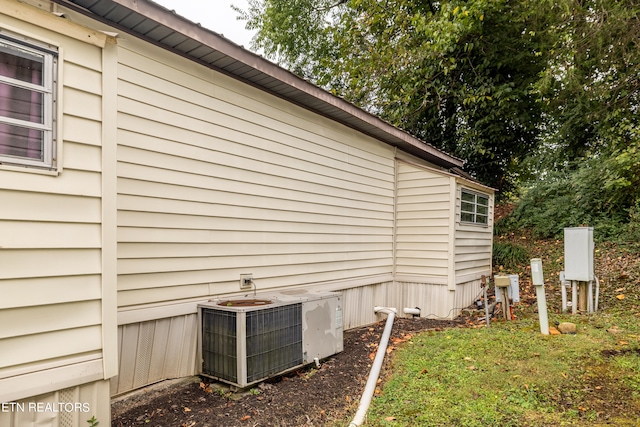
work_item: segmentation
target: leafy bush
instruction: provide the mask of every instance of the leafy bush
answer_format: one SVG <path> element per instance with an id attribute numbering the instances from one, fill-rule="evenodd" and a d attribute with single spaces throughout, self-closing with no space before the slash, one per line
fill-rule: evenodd
<path id="1" fill-rule="evenodd" d="M 630 208 L 629 213 L 629 221 L 624 228 L 624 232 L 629 241 L 636 242 L 640 242 L 640 199 L 637 199 L 633 207 Z"/>
<path id="2" fill-rule="evenodd" d="M 503 223 L 498 225 L 498 230 L 520 228 L 530 229 L 535 238 L 544 238 L 561 237 L 564 227 L 589 226 L 594 227 L 594 235 L 597 240 L 633 240 L 634 233 L 640 234 L 640 219 L 640 186 L 625 176 L 630 171 L 620 165 L 620 155 L 607 158 L 595 158 L 584 160 L 574 169 L 567 169 L 547 174 L 544 180 L 539 181 L 523 192 L 515 210 Z"/>
<path id="3" fill-rule="evenodd" d="M 493 245 L 493 264 L 497 266 L 502 266 L 506 269 L 514 269 L 521 265 L 526 264 L 529 260 L 529 255 L 527 251 L 524 247 L 508 242 L 504 243 L 496 242 Z"/>
<path id="4" fill-rule="evenodd" d="M 494 225 L 493 232 L 495 236 L 501 236 L 506 235 L 513 231 L 518 230 L 518 222 L 515 218 L 513 214 L 510 214 L 506 216 L 496 221 L 495 221 Z"/>

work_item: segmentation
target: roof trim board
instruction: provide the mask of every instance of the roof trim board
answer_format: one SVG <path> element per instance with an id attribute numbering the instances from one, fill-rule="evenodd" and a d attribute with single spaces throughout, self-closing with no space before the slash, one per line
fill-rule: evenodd
<path id="1" fill-rule="evenodd" d="M 322 115 L 446 169 L 462 168 L 464 161 L 446 153 L 345 100 L 301 78 L 287 70 L 236 44 L 221 35 L 192 22 L 170 10 L 149 0 L 51 0 L 56 3 L 181 55 L 316 113 Z"/>

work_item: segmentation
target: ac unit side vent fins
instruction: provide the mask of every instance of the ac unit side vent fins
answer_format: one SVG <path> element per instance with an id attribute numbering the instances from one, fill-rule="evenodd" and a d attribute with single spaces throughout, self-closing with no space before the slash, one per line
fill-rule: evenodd
<path id="1" fill-rule="evenodd" d="M 237 313 L 207 309 L 202 311 L 202 343 L 203 373 L 236 383 L 238 379 L 237 362 Z"/>
<path id="2" fill-rule="evenodd" d="M 253 382 L 302 364 L 302 304 L 294 304 L 285 306 L 272 308 L 258 311 L 248 312 L 246 320 L 247 324 L 246 348 L 247 354 L 247 382 Z"/>

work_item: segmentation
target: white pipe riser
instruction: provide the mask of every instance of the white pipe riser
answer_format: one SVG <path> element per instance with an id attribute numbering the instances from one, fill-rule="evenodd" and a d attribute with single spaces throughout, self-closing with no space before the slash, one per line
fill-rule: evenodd
<path id="1" fill-rule="evenodd" d="M 380 313 L 386 313 L 388 317 L 378 348 L 376 355 L 372 364 L 368 379 L 363 393 L 361 398 L 359 407 L 354 418 L 349 425 L 349 427 L 356 427 L 362 425 L 376 388 L 378 378 L 384 359 L 396 312 L 396 308 L 388 308 L 375 306 L 373 312 Z"/>

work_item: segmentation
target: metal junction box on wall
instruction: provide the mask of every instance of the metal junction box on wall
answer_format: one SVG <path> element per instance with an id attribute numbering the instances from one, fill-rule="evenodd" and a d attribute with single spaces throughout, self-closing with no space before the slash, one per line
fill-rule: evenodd
<path id="1" fill-rule="evenodd" d="M 261 293 L 245 298 L 212 301 L 198 305 L 199 323 L 199 348 L 200 374 L 243 388 L 343 351 L 343 334 L 342 301 L 340 293 L 320 292 L 313 293 L 302 290 L 293 290 L 279 293 Z"/>
<path id="2" fill-rule="evenodd" d="M 577 227 L 573 228 L 564 228 L 564 242 L 565 280 L 582 281 L 590 282 L 594 280 L 594 252 L 593 231 L 593 227 Z"/>

